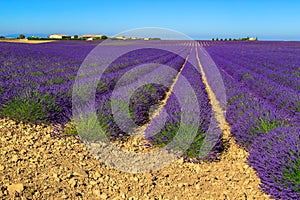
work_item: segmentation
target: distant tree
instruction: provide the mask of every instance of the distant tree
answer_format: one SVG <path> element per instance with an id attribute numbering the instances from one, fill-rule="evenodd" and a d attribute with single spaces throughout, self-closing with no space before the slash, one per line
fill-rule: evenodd
<path id="1" fill-rule="evenodd" d="M 229 41 L 232 41 L 232 38 L 229 38 Z"/>
<path id="2" fill-rule="evenodd" d="M 24 34 L 20 34 L 19 37 L 19 39 L 25 39 L 25 35 Z"/>
<path id="3" fill-rule="evenodd" d="M 258 41 L 258 37 L 256 37 L 255 40 Z"/>
<path id="4" fill-rule="evenodd" d="M 71 38 L 71 36 L 62 36 L 62 40 L 70 40 Z"/>
<path id="5" fill-rule="evenodd" d="M 226 41 L 227 41 L 227 38 L 223 39 Z"/>
<path id="6" fill-rule="evenodd" d="M 4 39 L 5 37 L 4 36 L 0 36 L 0 39 Z"/>
<path id="7" fill-rule="evenodd" d="M 74 35 L 74 39 L 78 39 L 80 37 L 78 35 Z"/>
<path id="8" fill-rule="evenodd" d="M 245 38 L 240 39 L 243 41 L 247 41 L 251 38 L 248 36 Z"/>
<path id="9" fill-rule="evenodd" d="M 212 38 L 212 42 L 213 41 L 216 39 Z"/>
<path id="10" fill-rule="evenodd" d="M 216 37 L 216 41 L 219 41 L 218 37 L 217 39 Z"/>
<path id="11" fill-rule="evenodd" d="M 108 37 L 104 35 L 100 38 L 104 40 L 107 39 L 108 39 Z"/>
<path id="12" fill-rule="evenodd" d="M 150 40 L 161 40 L 161 38 L 150 38 Z"/>
<path id="13" fill-rule="evenodd" d="M 28 40 L 39 40 L 39 38 L 38 37 L 30 36 L 32 37 L 27 37 Z"/>
<path id="14" fill-rule="evenodd" d="M 221 38 L 220 41 L 223 41 L 223 38 Z"/>

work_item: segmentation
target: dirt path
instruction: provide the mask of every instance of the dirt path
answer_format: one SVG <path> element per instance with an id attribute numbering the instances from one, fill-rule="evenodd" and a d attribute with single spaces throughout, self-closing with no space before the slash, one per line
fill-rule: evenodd
<path id="1" fill-rule="evenodd" d="M 210 101 L 210 103 L 214 112 L 215 119 L 218 121 L 219 126 L 223 133 L 223 138 L 224 142 L 228 145 L 228 151 L 221 156 L 221 162 L 228 160 L 227 161 L 227 166 L 225 162 L 223 166 L 235 168 L 235 166 L 242 165 L 245 170 L 245 174 L 241 174 L 240 178 L 248 183 L 251 182 L 254 187 L 252 188 L 255 193 L 263 196 L 268 197 L 262 193 L 258 186 L 261 183 L 259 178 L 257 176 L 255 171 L 247 164 L 246 159 L 249 155 L 248 152 L 243 149 L 236 144 L 234 138 L 230 134 L 230 124 L 226 121 L 223 110 L 220 106 L 218 101 L 212 89 L 208 83 L 205 73 L 200 61 L 198 54 L 198 48 L 196 48 L 196 56 L 200 70 L 202 74 L 202 80 L 205 85 Z M 237 159 L 241 154 L 241 158 L 232 163 L 233 159 Z M 235 173 L 234 171 L 229 173 Z"/>
<path id="2" fill-rule="evenodd" d="M 50 42 L 54 42 L 56 40 L 36 40 L 20 39 L 0 39 L 0 42 L 6 42 L 19 43 L 34 44 L 46 43 Z"/>

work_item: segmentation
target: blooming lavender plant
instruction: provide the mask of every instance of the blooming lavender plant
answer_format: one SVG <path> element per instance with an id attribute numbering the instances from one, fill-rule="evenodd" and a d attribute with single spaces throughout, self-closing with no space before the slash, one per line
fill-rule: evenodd
<path id="1" fill-rule="evenodd" d="M 272 131 L 267 135 L 262 136 L 254 142 L 252 151 L 251 149 L 250 154 L 248 160 L 249 164 L 257 171 L 262 183 L 261 186 L 265 192 L 269 193 L 273 198 L 280 199 L 300 199 L 300 150 L 299 146 L 300 142 L 300 135 L 299 137 L 300 130 L 293 127 L 279 127 Z"/>

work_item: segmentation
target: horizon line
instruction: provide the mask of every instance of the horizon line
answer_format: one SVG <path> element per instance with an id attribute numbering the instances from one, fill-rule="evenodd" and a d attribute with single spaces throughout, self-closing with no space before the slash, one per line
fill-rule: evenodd
<path id="1" fill-rule="evenodd" d="M 300 38 L 289 38 L 269 37 L 265 37 L 251 36 L 254 38 L 258 38 L 258 41 L 300 41 Z M 5 34 L 1 34 L 0 32 L 0 36 L 4 36 L 6 38 L 17 38 L 14 36 L 17 36 L 21 34 L 24 34 L 27 38 L 29 34 L 30 35 L 33 36 L 38 35 L 45 35 L 49 36 L 52 34 L 60 34 L 62 33 L 51 33 L 51 34 L 45 33 L 19 33 Z M 252 38 L 250 36 L 240 37 L 234 37 L 230 36 L 224 37 L 215 37 L 217 36 L 211 37 L 194 37 L 190 36 L 191 38 L 191 40 L 208 40 L 212 41 L 212 39 L 216 39 L 219 38 L 219 40 L 222 39 L 230 39 L 228 38 L 235 39 L 239 39 L 248 37 Z M 87 35 L 95 35 L 90 33 L 80 34 L 74 34 L 64 33 L 67 35 L 72 36 L 76 35 L 80 36 Z M 179 39 L 173 39 L 159 38 L 162 40 L 181 40 Z M 114 38 L 115 35 L 109 36 L 104 34 L 100 34 L 106 36 L 109 38 Z M 125 37 L 128 38 L 133 37 L 140 38 L 140 37 L 134 36 L 129 36 L 131 37 Z M 148 38 L 157 38 L 155 37 L 147 37 Z M 142 38 L 146 38 L 145 37 L 141 37 Z"/>

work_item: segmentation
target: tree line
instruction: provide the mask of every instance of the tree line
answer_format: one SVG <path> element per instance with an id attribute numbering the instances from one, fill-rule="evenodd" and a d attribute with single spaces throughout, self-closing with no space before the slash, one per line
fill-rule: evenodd
<path id="1" fill-rule="evenodd" d="M 242 38 L 212 38 L 212 41 L 248 41 L 252 39 L 252 37 L 251 39 L 248 35 L 248 37 Z M 257 37 L 253 40 L 258 41 L 258 37 Z"/>

